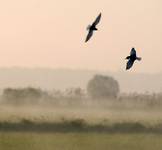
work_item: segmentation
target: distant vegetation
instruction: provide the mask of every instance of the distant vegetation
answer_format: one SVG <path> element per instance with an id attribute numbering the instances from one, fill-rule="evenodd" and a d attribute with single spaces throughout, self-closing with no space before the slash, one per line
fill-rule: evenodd
<path id="1" fill-rule="evenodd" d="M 151 107 L 156 106 L 162 106 L 162 93 L 145 93 L 141 94 L 135 93 L 128 94 L 130 93 L 123 94 L 125 93 L 120 93 L 120 88 L 118 83 L 114 78 L 107 76 L 99 75 L 95 75 L 87 84 L 87 89 L 85 90 L 78 87 L 65 89 L 64 91 L 58 90 L 46 91 L 39 88 L 25 87 L 27 88 L 8 88 L 4 89 L 1 96 L 0 95 L 1 101 L 1 103 L 15 105 L 22 105 L 31 104 L 33 105 L 44 104 L 53 106 L 62 105 L 84 104 L 88 102 L 88 101 L 92 102 L 96 102 L 98 101 L 100 105 L 101 104 L 107 101 L 108 102 L 113 100 L 113 101 L 119 103 L 117 104 L 123 103 L 123 101 L 131 103 L 140 103 L 140 105 L 151 106 Z"/>
<path id="2" fill-rule="evenodd" d="M 41 98 L 46 97 L 47 99 L 48 95 L 48 94 L 40 89 L 33 88 L 29 87 L 25 88 L 20 88 L 16 89 L 12 88 L 8 88 L 4 89 L 2 96 L 3 102 L 5 102 L 11 104 L 37 104 Z"/>
<path id="3" fill-rule="evenodd" d="M 116 98 L 118 95 L 120 90 L 119 89 L 119 85 L 117 81 L 111 77 L 107 76 L 99 75 L 95 75 L 89 82 L 87 87 L 87 91 L 90 96 L 95 99 L 101 99 L 112 98 Z"/>

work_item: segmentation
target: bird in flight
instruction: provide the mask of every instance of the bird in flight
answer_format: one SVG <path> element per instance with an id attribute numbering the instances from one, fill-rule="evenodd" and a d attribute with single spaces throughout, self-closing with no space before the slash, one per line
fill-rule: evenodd
<path id="1" fill-rule="evenodd" d="M 127 65 L 126 66 L 126 70 L 130 69 L 133 65 L 135 60 L 136 60 L 140 61 L 141 59 L 141 57 L 137 57 L 135 48 L 132 48 L 130 54 L 130 56 L 127 56 L 126 59 L 128 59 Z"/>
<path id="2" fill-rule="evenodd" d="M 88 34 L 85 41 L 86 42 L 92 37 L 93 33 L 93 31 L 99 30 L 96 28 L 96 25 L 100 22 L 101 16 L 101 12 L 96 19 L 92 24 L 93 25 L 89 25 L 87 28 L 88 32 Z"/>

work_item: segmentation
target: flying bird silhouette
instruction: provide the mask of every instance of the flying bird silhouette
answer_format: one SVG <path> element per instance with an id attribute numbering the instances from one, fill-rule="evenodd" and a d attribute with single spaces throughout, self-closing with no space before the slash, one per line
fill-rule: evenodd
<path id="1" fill-rule="evenodd" d="M 87 28 L 88 32 L 88 34 L 85 41 L 86 42 L 92 37 L 93 33 L 93 31 L 99 30 L 96 28 L 96 25 L 100 22 L 101 16 L 101 12 L 96 19 L 92 24 L 93 25 L 89 25 Z"/>
<path id="2" fill-rule="evenodd" d="M 128 59 L 127 65 L 126 66 L 126 70 L 130 69 L 133 65 L 135 60 L 136 60 L 140 61 L 141 59 L 141 57 L 137 57 L 135 48 L 132 48 L 130 54 L 130 56 L 127 56 L 126 59 Z"/>

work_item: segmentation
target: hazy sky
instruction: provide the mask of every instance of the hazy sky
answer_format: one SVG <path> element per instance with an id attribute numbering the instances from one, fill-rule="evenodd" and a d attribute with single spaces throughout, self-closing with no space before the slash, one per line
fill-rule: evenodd
<path id="1" fill-rule="evenodd" d="M 143 59 L 141 62 L 134 65 L 133 72 L 157 72 L 162 71 L 161 67 L 162 63 L 162 0 L 3 0 L 5 1 L 0 0 L 0 7 L 0 67 L 22 66 L 29 67 L 40 67 L 63 68 L 75 68 L 104 70 L 117 71 L 125 71 L 125 65 L 126 61 L 124 59 L 127 55 L 132 47 L 136 48 L 139 54 Z M 89 42 L 85 44 L 84 41 L 87 33 L 86 28 L 89 24 L 93 22 L 96 17 L 102 11 L 102 19 L 98 27 L 99 31 L 95 34 Z"/>

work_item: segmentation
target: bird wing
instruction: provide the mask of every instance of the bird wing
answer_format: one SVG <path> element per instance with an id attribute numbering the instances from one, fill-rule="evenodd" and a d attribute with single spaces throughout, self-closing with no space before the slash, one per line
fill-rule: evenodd
<path id="1" fill-rule="evenodd" d="M 86 38 L 85 42 L 86 42 L 91 38 L 93 34 L 93 30 L 89 30 L 89 32 Z"/>
<path id="2" fill-rule="evenodd" d="M 135 48 L 132 48 L 130 53 L 131 57 L 132 55 L 136 56 L 136 52 Z"/>
<path id="3" fill-rule="evenodd" d="M 101 12 L 96 19 L 93 24 L 93 26 L 95 26 L 100 22 L 101 16 Z"/>
<path id="4" fill-rule="evenodd" d="M 133 65 L 134 61 L 133 61 L 130 59 L 129 59 L 126 66 L 126 70 L 130 69 Z"/>

